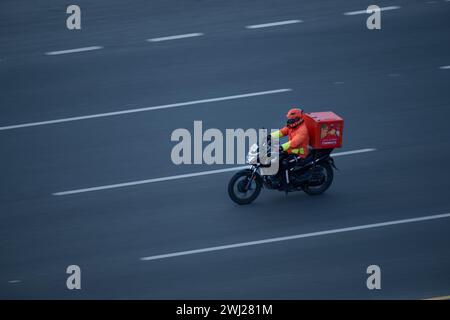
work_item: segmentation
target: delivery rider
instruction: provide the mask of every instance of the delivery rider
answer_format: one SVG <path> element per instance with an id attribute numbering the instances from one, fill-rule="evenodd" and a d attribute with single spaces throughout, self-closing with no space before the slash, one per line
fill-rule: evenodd
<path id="1" fill-rule="evenodd" d="M 297 164 L 299 159 L 305 159 L 308 154 L 309 137 L 308 130 L 303 117 L 303 110 L 296 108 L 291 108 L 286 115 L 287 121 L 286 126 L 279 130 L 271 133 L 271 137 L 280 138 L 286 136 L 288 137 L 288 141 L 280 145 L 280 168 L 279 172 L 285 174 L 281 174 L 282 187 L 287 190 L 289 182 L 288 170 Z"/>

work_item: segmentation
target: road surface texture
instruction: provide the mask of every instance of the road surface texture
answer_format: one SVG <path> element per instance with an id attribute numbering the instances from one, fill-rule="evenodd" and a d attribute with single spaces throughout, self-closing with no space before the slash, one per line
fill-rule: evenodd
<path id="1" fill-rule="evenodd" d="M 365 10 L 373 1 L 359 0 L 285 1 L 197 0 L 75 1 L 81 8 L 81 30 L 66 29 L 66 0 L 3 0 L 0 6 L 0 166 L 0 298 L 7 299 L 346 299 L 423 299 L 450 294 L 450 167 L 447 162 L 450 155 L 450 1 L 377 1 L 377 6 L 392 8 L 381 12 L 381 30 L 367 30 Z M 376 149 L 336 157 L 337 170 L 333 185 L 323 196 L 311 197 L 303 193 L 288 194 L 264 190 L 253 204 L 239 207 L 227 197 L 227 183 L 234 172 L 225 170 L 208 175 L 192 176 L 188 174 L 234 167 L 229 165 L 174 165 L 171 160 L 171 133 L 179 127 L 193 131 L 193 121 L 201 120 L 206 128 L 277 128 L 283 124 L 286 110 L 299 104 L 307 111 L 334 111 L 345 119 L 344 148 L 334 152 Z M 372 264 L 381 267 L 381 290 L 368 290 L 366 268 Z M 78 265 L 81 269 L 81 290 L 67 290 L 67 266 Z M 193 251 L 225 245 L 232 246 L 205 252 Z M 152 258 L 178 251 L 183 255 Z M 299 235 L 294 239 L 262 240 Z"/>

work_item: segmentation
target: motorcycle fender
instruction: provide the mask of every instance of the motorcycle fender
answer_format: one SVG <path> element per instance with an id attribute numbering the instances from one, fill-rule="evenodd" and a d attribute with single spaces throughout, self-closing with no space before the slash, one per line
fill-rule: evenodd
<path id="1" fill-rule="evenodd" d="M 317 162 L 317 163 L 326 162 L 330 164 L 335 170 L 339 170 L 336 166 L 334 162 L 334 158 L 333 158 L 329 156 L 323 159 L 319 159 Z"/>
<path id="2" fill-rule="evenodd" d="M 330 156 L 329 161 L 330 165 L 336 170 L 339 170 L 336 166 L 333 158 L 331 157 Z"/>

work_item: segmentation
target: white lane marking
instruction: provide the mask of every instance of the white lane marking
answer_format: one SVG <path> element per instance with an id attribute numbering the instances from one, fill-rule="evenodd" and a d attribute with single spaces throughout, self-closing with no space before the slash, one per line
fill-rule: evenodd
<path id="1" fill-rule="evenodd" d="M 83 52 L 96 50 L 103 49 L 103 47 L 101 46 L 90 46 L 92 47 L 87 47 L 71 49 L 66 50 L 56 51 L 47 52 L 44 54 L 49 55 L 56 55 L 67 54 Z"/>
<path id="2" fill-rule="evenodd" d="M 261 24 L 253 25 L 246 26 L 247 29 L 253 29 L 270 27 L 284 25 L 297 23 L 301 23 L 303 21 L 301 20 L 288 20 L 284 21 L 274 22 Z"/>
<path id="3" fill-rule="evenodd" d="M 11 280 L 9 281 L 8 282 L 8 283 L 13 284 L 21 283 L 23 281 L 19 280 Z"/>
<path id="4" fill-rule="evenodd" d="M 441 66 L 440 69 L 445 70 L 450 69 L 450 65 L 445 65 L 447 66 Z"/>
<path id="5" fill-rule="evenodd" d="M 363 14 L 367 14 L 367 10 L 357 10 L 359 11 L 354 11 L 342 13 L 345 15 L 349 16 Z M 400 9 L 402 7 L 398 6 L 390 6 L 386 7 L 382 7 L 381 6 L 380 11 L 384 11 Z"/>
<path id="6" fill-rule="evenodd" d="M 119 188 L 145 184 L 161 182 L 181 179 L 215 174 L 233 171 L 236 171 L 242 169 L 249 168 L 249 164 L 245 166 L 242 166 L 222 169 L 212 170 L 193 173 L 184 174 L 150 179 L 134 181 L 94 187 L 79 189 L 57 192 L 51 194 L 55 196 L 60 196 L 83 193 L 103 190 Z M 332 154 L 333 157 L 335 157 L 375 151 L 377 150 L 373 148 L 366 148 L 357 150 L 342 152 Z"/>
<path id="7" fill-rule="evenodd" d="M 13 125 L 4 126 L 0 127 L 0 131 L 5 130 L 15 129 L 36 126 L 46 125 L 67 122 L 83 120 L 95 118 L 114 116 L 126 114 L 150 111 L 186 106 L 200 104 L 245 98 L 265 95 L 281 93 L 293 90 L 288 88 L 286 89 L 281 89 L 257 92 L 214 98 L 199 100 L 184 102 L 148 107 L 124 110 L 119 111 L 96 114 L 81 116 L 66 118 L 45 121 L 28 123 Z"/>
<path id="8" fill-rule="evenodd" d="M 423 299 L 426 300 L 450 300 L 450 295 L 446 296 L 440 296 L 431 298 Z M 450 0 L 447 0 L 449 1 L 450 1 Z"/>
<path id="9" fill-rule="evenodd" d="M 367 148 L 363 149 L 353 150 L 350 151 L 338 152 L 330 155 L 333 157 L 343 156 L 357 154 L 362 153 L 373 152 L 377 150 L 374 148 Z"/>
<path id="10" fill-rule="evenodd" d="M 445 213 L 445 214 L 425 216 L 407 219 L 396 220 L 350 227 L 314 232 L 287 236 L 239 243 L 205 248 L 185 251 L 182 251 L 165 254 L 150 256 L 139 258 L 143 261 L 157 260 L 174 257 L 216 251 L 259 245 L 277 242 L 295 240 L 297 239 L 314 237 L 333 234 L 362 230 L 377 228 L 401 224 L 411 223 L 446 218 L 450 217 L 450 213 Z"/>
<path id="11" fill-rule="evenodd" d="M 190 34 L 185 34 L 170 36 L 162 37 L 147 39 L 147 41 L 152 42 L 156 42 L 172 40 L 187 38 L 194 37 L 202 36 L 205 34 L 201 33 L 188 33 Z"/>

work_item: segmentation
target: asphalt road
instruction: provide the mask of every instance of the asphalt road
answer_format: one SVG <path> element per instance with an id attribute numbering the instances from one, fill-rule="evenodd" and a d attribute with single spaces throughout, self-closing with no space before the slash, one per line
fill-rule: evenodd
<path id="1" fill-rule="evenodd" d="M 0 169 L 0 299 L 32 298 L 199 299 L 225 298 L 308 299 L 418 299 L 450 295 L 450 217 L 322 235 L 148 261 L 143 257 L 279 237 L 449 213 L 450 168 L 447 159 L 450 155 L 450 66 L 450 1 L 377 1 L 379 7 L 400 6 L 397 10 L 382 11 L 382 30 L 366 29 L 367 14 L 343 15 L 347 12 L 365 10 L 372 1 L 237 1 L 117 1 L 77 1 L 82 10 L 82 31 L 67 31 L 65 24 L 67 3 L 54 0 L 37 1 L 5 0 L 0 5 Z M 229 172 L 58 196 L 54 193 L 66 191 L 225 168 L 230 166 L 174 165 L 169 157 L 174 144 L 169 137 L 176 128 L 192 129 L 194 120 L 202 120 L 204 128 L 276 128 L 282 125 L 287 108 L 300 104 L 307 111 L 332 110 L 345 118 L 344 148 L 336 152 L 373 148 L 377 151 L 336 157 L 337 171 L 333 186 L 320 197 L 264 191 L 253 205 L 241 207 L 231 202 L 226 192 Z M 290 88 L 291 91 L 85 119 L 68 118 L 267 91 Z M 76 264 L 82 269 L 82 290 L 66 289 L 67 266 Z M 374 264 L 381 267 L 381 290 L 366 289 L 366 267 Z M 250 30 L 245 26 L 297 19 L 303 22 Z M 202 36 L 156 42 L 147 39 L 202 32 Z M 52 55 L 47 53 L 91 46 L 102 47 L 92 51 Z M 55 124 L 38 122 L 67 119 Z"/>

